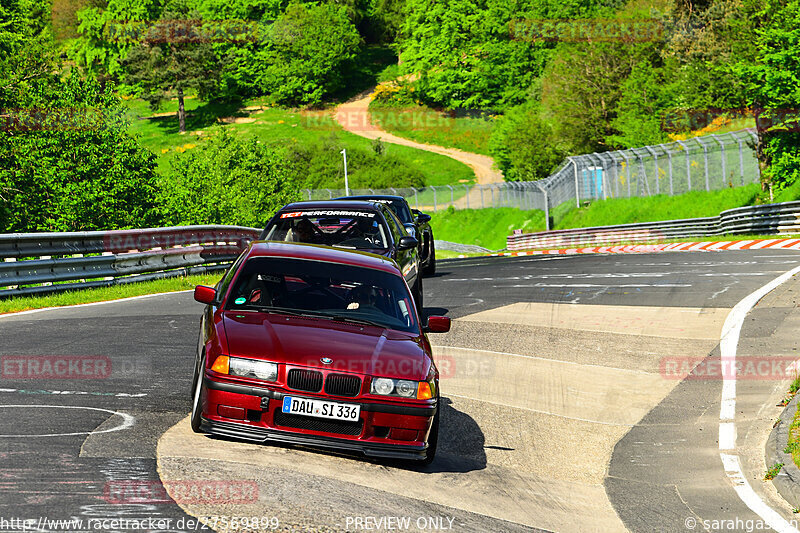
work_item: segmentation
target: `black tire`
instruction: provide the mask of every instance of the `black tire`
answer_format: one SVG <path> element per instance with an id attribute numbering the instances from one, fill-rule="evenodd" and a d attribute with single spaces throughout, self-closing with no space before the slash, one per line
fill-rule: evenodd
<path id="1" fill-rule="evenodd" d="M 412 296 L 413 296 L 420 320 L 424 320 L 423 311 L 423 294 L 422 277 L 423 276 L 419 275 L 412 291 Z"/>
<path id="2" fill-rule="evenodd" d="M 200 428 L 202 417 L 201 401 L 202 395 L 202 377 L 204 373 L 205 361 L 205 356 L 203 355 L 200 360 L 199 366 L 196 370 L 193 382 L 192 407 L 190 422 L 191 421 L 191 429 L 196 433 L 202 433 Z"/>
<path id="3" fill-rule="evenodd" d="M 430 246 L 429 256 L 428 261 L 423 268 L 424 275 L 429 276 L 433 276 L 436 271 L 436 255 L 434 246 L 432 241 L 429 246 Z"/>
<path id="4" fill-rule="evenodd" d="M 426 466 L 431 464 L 435 458 L 438 445 L 439 425 L 439 409 L 438 406 L 432 425 L 428 439 L 428 446 L 425 457 L 421 462 L 421 464 Z"/>

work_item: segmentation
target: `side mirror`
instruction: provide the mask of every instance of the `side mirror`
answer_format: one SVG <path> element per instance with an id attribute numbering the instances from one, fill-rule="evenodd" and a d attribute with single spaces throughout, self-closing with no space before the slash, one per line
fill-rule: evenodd
<path id="1" fill-rule="evenodd" d="M 400 238 L 398 245 L 398 250 L 406 250 L 416 248 L 419 244 L 417 239 L 411 236 L 405 236 Z"/>
<path id="2" fill-rule="evenodd" d="M 427 326 L 423 329 L 427 332 L 438 333 L 446 333 L 450 331 L 451 325 L 451 318 L 444 316 L 430 316 L 427 322 Z"/>
<path id="3" fill-rule="evenodd" d="M 211 304 L 215 303 L 217 297 L 215 288 L 200 285 L 195 287 L 194 294 L 194 299 L 198 302 L 205 304 Z"/>
<path id="4" fill-rule="evenodd" d="M 431 218 L 432 219 L 431 215 L 424 213 L 420 212 L 417 216 L 417 222 L 421 224 L 430 222 Z"/>

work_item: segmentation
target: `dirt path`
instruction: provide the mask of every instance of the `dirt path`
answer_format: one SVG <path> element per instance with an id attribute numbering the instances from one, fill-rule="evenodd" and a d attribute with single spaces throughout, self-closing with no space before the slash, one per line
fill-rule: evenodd
<path id="1" fill-rule="evenodd" d="M 336 121 L 346 130 L 354 134 L 370 139 L 375 139 L 379 137 L 382 141 L 432 152 L 452 158 L 469 166 L 474 171 L 478 184 L 484 184 L 498 183 L 503 181 L 502 173 L 494 167 L 494 162 L 491 157 L 455 149 L 421 143 L 400 137 L 380 129 L 371 123 L 368 108 L 374 88 L 374 86 L 337 107 L 334 112 Z"/>

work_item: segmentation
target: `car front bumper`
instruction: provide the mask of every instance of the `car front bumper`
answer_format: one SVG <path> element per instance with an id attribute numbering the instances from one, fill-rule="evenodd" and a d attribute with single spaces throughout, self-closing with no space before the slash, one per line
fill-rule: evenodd
<path id="1" fill-rule="evenodd" d="M 301 392 L 282 393 L 264 388 L 212 380 L 204 377 L 205 393 L 201 431 L 212 434 L 257 442 L 270 442 L 326 448 L 358 453 L 371 457 L 418 460 L 425 459 L 427 447 L 426 439 L 437 408 L 435 404 L 424 406 L 412 406 L 351 401 L 337 398 L 323 398 L 327 400 L 346 403 L 358 403 L 361 407 L 362 428 L 358 434 L 342 435 L 307 429 L 279 426 L 273 416 L 286 395 L 305 397 L 312 397 Z M 404 440 L 393 439 L 393 430 L 415 435 Z M 242 410 L 243 415 L 241 419 L 230 418 L 230 408 Z M 387 429 L 386 436 L 378 435 L 378 429 Z"/>

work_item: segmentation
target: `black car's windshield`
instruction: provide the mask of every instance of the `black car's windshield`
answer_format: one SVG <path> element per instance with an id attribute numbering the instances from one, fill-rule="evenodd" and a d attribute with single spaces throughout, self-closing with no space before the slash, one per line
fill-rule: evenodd
<path id="1" fill-rule="evenodd" d="M 387 204 L 398 218 L 403 224 L 409 224 L 414 222 L 410 211 L 406 202 L 399 199 L 392 199 L 380 198 L 374 199 L 370 198 L 366 200 Z"/>
<path id="2" fill-rule="evenodd" d="M 308 243 L 371 251 L 389 248 L 388 230 L 376 212 L 356 210 L 309 210 L 307 211 L 292 211 L 281 213 L 273 224 L 265 229 L 264 240 Z"/>
<path id="3" fill-rule="evenodd" d="M 308 260 L 265 257 L 253 257 L 245 263 L 227 299 L 226 309 L 263 311 L 296 315 L 310 315 L 328 319 L 365 325 L 372 325 L 409 332 L 418 332 L 418 326 L 412 311 L 413 303 L 406 286 L 399 276 L 373 269 Z"/>

